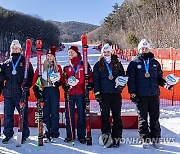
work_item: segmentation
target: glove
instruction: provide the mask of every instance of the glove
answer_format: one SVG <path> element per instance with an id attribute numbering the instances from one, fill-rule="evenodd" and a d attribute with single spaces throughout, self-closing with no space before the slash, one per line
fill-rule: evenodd
<path id="1" fill-rule="evenodd" d="M 167 83 L 165 83 L 164 85 L 164 89 L 165 88 L 169 90 L 172 90 L 172 87 L 175 85 L 170 85 Z"/>
<path id="2" fill-rule="evenodd" d="M 97 101 L 97 102 L 101 103 L 102 101 L 102 95 L 101 97 L 100 93 L 96 94 L 95 93 L 95 97 Z"/>
<path id="3" fill-rule="evenodd" d="M 22 91 L 24 92 L 28 92 L 29 88 L 24 86 L 23 88 L 22 86 Z"/>
<path id="4" fill-rule="evenodd" d="M 132 93 L 130 96 L 130 98 L 133 103 L 137 105 L 139 101 L 139 99 L 135 93 Z"/>
<path id="5" fill-rule="evenodd" d="M 38 89 L 40 88 L 38 86 L 34 86 L 33 89 L 35 96 L 37 99 L 42 99 L 43 95 L 42 96 L 42 91 Z"/>
<path id="6" fill-rule="evenodd" d="M 119 86 L 121 85 L 117 86 L 116 90 L 120 92 L 122 92 L 122 90 L 123 90 L 125 86 Z"/>
<path id="7" fill-rule="evenodd" d="M 94 86 L 93 83 L 89 83 L 87 86 L 87 90 L 90 91 L 92 90 Z"/>
<path id="8" fill-rule="evenodd" d="M 62 85 L 63 84 L 59 81 L 57 81 L 53 84 L 57 87 L 58 87 Z"/>
<path id="9" fill-rule="evenodd" d="M 67 92 L 70 88 L 70 85 L 68 84 L 63 84 L 62 87 L 64 90 L 65 91 Z"/>

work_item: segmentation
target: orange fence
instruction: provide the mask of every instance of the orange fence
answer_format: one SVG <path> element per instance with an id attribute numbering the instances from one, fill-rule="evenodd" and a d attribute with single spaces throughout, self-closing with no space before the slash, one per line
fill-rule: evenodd
<path id="1" fill-rule="evenodd" d="M 180 51 L 179 51 L 175 49 L 172 48 L 168 49 L 153 49 L 152 51 L 154 54 L 156 58 L 160 63 L 162 67 L 164 76 L 165 79 L 165 76 L 171 73 L 175 74 L 176 76 L 180 76 Z M 178 84 L 174 86 L 174 88 L 170 91 L 166 89 L 161 87 L 161 96 L 160 94 L 161 101 L 161 105 L 165 106 L 174 105 L 180 105 L 180 83 L 178 83 Z M 137 50 L 127 50 L 114 49 L 114 53 L 118 55 L 121 59 L 124 59 L 128 61 L 131 61 L 137 53 Z M 130 98 L 128 92 L 127 85 L 123 91 L 122 96 L 123 100 L 130 100 Z M 29 101 L 32 102 L 36 102 L 36 99 L 32 90 L 31 88 L 30 90 L 30 94 Z M 63 102 L 64 102 L 64 92 L 62 88 L 60 86 L 60 101 Z M 92 90 L 90 93 L 90 98 L 91 100 L 95 100 L 94 94 Z M 132 103 L 129 101 L 124 101 L 123 105 L 124 104 Z M 1 95 L 0 97 L 0 101 L 3 101 L 3 97 Z"/>

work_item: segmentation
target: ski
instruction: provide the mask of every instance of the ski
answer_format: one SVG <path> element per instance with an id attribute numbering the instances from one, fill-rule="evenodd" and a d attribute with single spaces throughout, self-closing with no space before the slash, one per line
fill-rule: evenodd
<path id="1" fill-rule="evenodd" d="M 84 69 L 85 85 L 85 95 L 86 111 L 86 139 L 87 145 L 92 145 L 91 129 L 90 116 L 90 107 L 89 92 L 87 88 L 88 84 L 89 75 L 88 70 L 88 55 L 87 57 L 88 52 L 87 47 L 88 49 L 87 40 L 87 36 L 86 34 L 82 34 L 81 38 L 82 42 L 82 46 L 83 60 Z"/>
<path id="2" fill-rule="evenodd" d="M 38 146 L 43 146 L 43 107 L 44 105 L 43 98 L 41 98 L 37 100 L 38 117 Z M 38 75 L 38 79 L 36 83 L 36 85 L 40 88 L 38 89 L 42 91 L 42 89 L 41 79 L 42 73 L 41 61 L 42 47 L 42 40 L 38 40 L 36 41 L 36 45 L 37 61 L 37 65 Z"/>
<path id="3" fill-rule="evenodd" d="M 26 97 L 27 89 L 24 89 L 28 87 L 23 87 L 22 90 L 22 94 L 21 99 L 19 103 L 20 107 L 19 120 L 19 127 L 17 135 L 17 141 L 16 145 L 17 147 L 21 147 L 22 141 L 23 124 L 24 118 L 24 112 L 26 101 Z M 25 68 L 24 77 L 23 81 L 22 86 L 26 84 L 28 77 L 28 73 L 30 58 L 32 45 L 32 41 L 29 39 L 27 39 L 26 42 L 25 58 Z"/>

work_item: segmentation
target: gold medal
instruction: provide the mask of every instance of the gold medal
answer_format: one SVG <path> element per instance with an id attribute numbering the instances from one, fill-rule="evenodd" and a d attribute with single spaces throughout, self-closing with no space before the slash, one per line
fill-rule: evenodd
<path id="1" fill-rule="evenodd" d="M 146 78 L 149 78 L 150 76 L 149 72 L 146 72 L 145 75 Z"/>
<path id="2" fill-rule="evenodd" d="M 109 80 L 113 80 L 114 76 L 113 78 L 113 75 L 110 75 L 108 76 Z"/>

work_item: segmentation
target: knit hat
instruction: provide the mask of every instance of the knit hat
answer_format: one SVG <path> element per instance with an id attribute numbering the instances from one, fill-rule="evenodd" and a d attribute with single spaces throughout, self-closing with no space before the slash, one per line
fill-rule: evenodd
<path id="1" fill-rule="evenodd" d="M 21 45 L 18 40 L 13 40 L 10 46 L 10 56 L 12 53 L 12 47 L 17 47 L 21 49 L 21 54 L 23 54 Z"/>
<path id="2" fill-rule="evenodd" d="M 13 40 L 10 46 L 10 48 L 15 47 L 17 47 L 21 49 L 22 50 L 21 44 L 20 44 L 18 40 Z"/>
<path id="3" fill-rule="evenodd" d="M 112 49 L 110 45 L 107 43 L 102 47 L 101 52 L 102 54 L 107 51 L 110 51 L 112 54 Z"/>
<path id="4" fill-rule="evenodd" d="M 71 49 L 77 53 L 78 53 L 78 47 L 76 46 L 71 46 L 67 49 L 70 50 Z"/>
<path id="5" fill-rule="evenodd" d="M 150 44 L 147 39 L 142 39 L 138 45 L 138 51 L 140 51 L 140 49 L 144 47 L 145 48 L 151 49 L 149 48 L 151 48 Z"/>
<path id="6" fill-rule="evenodd" d="M 55 58 L 55 54 L 58 48 L 56 46 L 52 46 L 47 50 L 46 55 L 48 54 L 52 54 Z"/>

